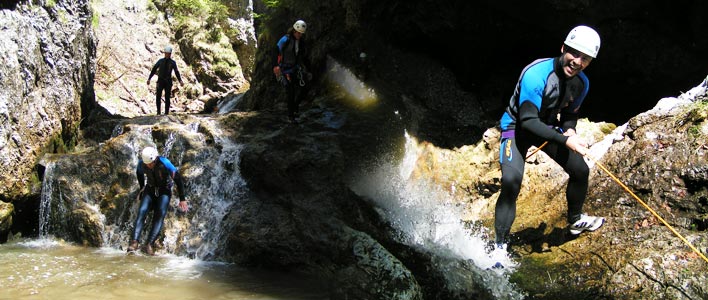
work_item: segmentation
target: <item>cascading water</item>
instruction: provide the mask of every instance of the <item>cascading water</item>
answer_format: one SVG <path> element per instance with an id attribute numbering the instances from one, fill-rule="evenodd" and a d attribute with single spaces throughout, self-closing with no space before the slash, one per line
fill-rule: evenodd
<path id="1" fill-rule="evenodd" d="M 259 299 L 328 299 L 322 284 L 308 276 L 242 269 L 230 264 L 206 260 L 218 260 L 224 234 L 230 230 L 226 220 L 232 206 L 245 197 L 246 185 L 239 172 L 240 153 L 243 146 L 233 142 L 222 131 L 218 122 L 206 117 L 188 125 L 164 123 L 160 126 L 134 124 L 116 127 L 112 140 L 102 144 L 98 155 L 82 154 L 46 156 L 39 216 L 40 239 L 15 241 L 0 245 L 0 273 L 9 276 L 0 276 L 1 298 L 18 299 L 39 297 L 61 300 L 146 298 L 195 299 L 232 299 L 236 300 Z M 139 203 L 135 170 L 140 151 L 146 146 L 157 146 L 175 165 L 186 179 L 186 195 L 192 209 L 186 215 L 169 210 L 163 229 L 162 245 L 156 256 L 126 255 L 124 249 L 131 235 Z M 78 246 L 53 237 L 71 237 L 72 226 L 84 230 L 99 230 L 102 238 L 102 248 Z M 99 195 L 112 188 L 121 193 L 103 198 Z M 171 207 L 176 207 L 177 198 L 173 197 Z M 77 225 L 77 220 L 92 221 Z M 151 226 L 149 219 L 144 228 Z M 77 219 L 85 214 L 89 218 Z"/>
<path id="2" fill-rule="evenodd" d="M 50 161 L 46 164 L 44 174 L 44 179 L 42 183 L 42 187 L 40 200 L 39 213 L 39 225 L 38 232 L 40 237 L 46 237 L 49 233 L 50 224 L 51 204 L 51 200 L 53 189 L 54 171 L 55 163 Z"/>
<path id="3" fill-rule="evenodd" d="M 496 263 L 489 256 L 486 249 L 487 243 L 484 232 L 472 232 L 462 221 L 462 211 L 444 190 L 424 180 L 410 178 L 419 156 L 416 141 L 406 133 L 405 155 L 399 165 L 395 165 L 389 160 L 377 166 L 373 172 L 366 174 L 352 184 L 352 188 L 356 193 L 374 200 L 380 207 L 380 211 L 393 225 L 398 230 L 401 242 L 447 257 L 471 261 L 483 271 Z M 523 295 L 514 289 L 513 285 L 508 281 L 507 275 L 514 270 L 515 263 L 510 260 L 505 261 L 506 268 L 498 271 L 491 271 L 484 274 L 485 286 L 497 296 L 504 299 L 522 299 Z"/>
<path id="4" fill-rule="evenodd" d="M 239 169 L 240 153 L 243 147 L 224 137 L 225 136 L 215 123 L 211 120 L 204 122 L 211 127 L 214 133 L 215 142 L 221 150 L 216 157 L 208 158 L 203 162 L 198 163 L 199 167 L 194 168 L 189 172 L 210 174 L 208 180 L 196 181 L 192 186 L 193 193 L 190 197 L 199 208 L 190 221 L 190 226 L 188 233 L 184 235 L 182 242 L 188 245 L 188 252 L 193 253 L 197 258 L 204 259 L 212 258 L 216 255 L 224 240 L 220 237 L 229 229 L 222 225 L 222 221 L 232 206 L 244 196 L 246 191 L 246 183 L 241 176 Z"/>

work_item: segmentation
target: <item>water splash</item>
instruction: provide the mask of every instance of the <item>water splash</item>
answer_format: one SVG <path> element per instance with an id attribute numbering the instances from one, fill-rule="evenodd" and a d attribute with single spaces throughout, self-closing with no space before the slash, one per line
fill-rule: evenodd
<path id="1" fill-rule="evenodd" d="M 417 141 L 406 133 L 405 155 L 398 166 L 391 160 L 386 160 L 378 165 L 373 171 L 362 176 L 352 184 L 352 189 L 357 193 L 373 200 L 379 207 L 378 211 L 399 231 L 399 238 L 401 242 L 447 257 L 472 262 L 482 270 L 490 268 L 495 262 L 487 252 L 487 234 L 484 229 L 472 230 L 463 223 L 463 211 L 445 190 L 425 179 L 417 179 L 411 178 L 420 154 Z M 484 274 L 484 283 L 493 293 L 501 298 L 520 299 L 523 297 L 507 279 L 509 273 L 513 272 L 516 264 L 506 256 L 505 264 L 506 268 Z M 448 280 L 455 280 L 452 275 Z"/>
<path id="2" fill-rule="evenodd" d="M 243 97 L 244 93 L 243 93 L 235 95 L 229 96 L 228 96 L 222 99 L 217 102 L 218 114 L 225 114 L 234 111 L 236 106 L 241 100 Z"/>
<path id="3" fill-rule="evenodd" d="M 50 228 L 51 206 L 51 200 L 54 188 L 53 185 L 55 179 L 54 172 L 55 166 L 55 162 L 50 161 L 46 164 L 43 178 L 41 192 L 39 210 L 39 225 L 38 232 L 40 237 L 45 237 L 49 234 Z"/>
<path id="4" fill-rule="evenodd" d="M 120 135 L 124 132 L 124 128 L 123 124 L 117 124 L 112 131 L 111 138 L 112 138 L 116 137 Z"/>
<path id="5" fill-rule="evenodd" d="M 223 234 L 229 230 L 221 223 L 230 210 L 231 206 L 243 198 L 246 192 L 246 182 L 241 176 L 239 169 L 240 155 L 243 145 L 232 143 L 213 121 L 208 121 L 209 126 L 213 128 L 215 141 L 220 147 L 221 151 L 216 158 L 205 157 L 205 160 L 209 160 L 210 164 L 199 164 L 190 170 L 194 173 L 200 173 L 204 176 L 208 176 L 208 180 L 195 181 L 192 189 L 195 194 L 191 197 L 199 208 L 191 220 L 192 228 L 183 238 L 184 243 L 190 245 L 188 251 L 194 254 L 197 258 L 204 259 L 212 258 L 217 255 L 217 251 L 224 246 Z"/>
<path id="6" fill-rule="evenodd" d="M 167 157 L 171 151 L 177 139 L 177 135 L 176 132 L 172 131 L 173 132 L 170 132 L 167 139 L 164 144 L 162 156 Z"/>

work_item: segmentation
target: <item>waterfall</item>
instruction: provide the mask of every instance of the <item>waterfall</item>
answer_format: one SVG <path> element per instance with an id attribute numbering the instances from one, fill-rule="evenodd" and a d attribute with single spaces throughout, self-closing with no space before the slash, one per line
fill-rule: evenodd
<path id="1" fill-rule="evenodd" d="M 53 190 L 54 173 L 55 161 L 50 161 L 46 164 L 42 183 L 39 210 L 39 225 L 38 232 L 40 237 L 45 237 L 49 234 L 50 226 L 51 203 L 51 199 Z"/>
<path id="2" fill-rule="evenodd" d="M 399 165 L 389 158 L 378 164 L 372 172 L 365 174 L 352 183 L 352 189 L 358 194 L 371 199 L 380 207 L 379 211 L 398 231 L 400 242 L 443 256 L 472 262 L 482 270 L 489 268 L 495 263 L 488 255 L 486 233 L 481 229 L 474 231 L 466 226 L 462 221 L 463 211 L 443 189 L 423 179 L 413 179 L 409 176 L 412 174 L 419 157 L 418 143 L 405 132 L 406 143 L 404 156 Z M 514 270 L 515 264 L 510 261 L 507 268 L 484 274 L 485 284 L 498 298 L 520 299 L 524 297 L 508 282 L 507 275 Z M 448 280 L 456 282 L 450 284 L 458 284 L 461 279 L 451 275 Z"/>
<path id="3" fill-rule="evenodd" d="M 204 161 L 196 162 L 190 173 L 202 173 L 202 179 L 192 182 L 191 195 L 187 196 L 198 209 L 190 221 L 190 228 L 181 241 L 186 244 L 188 252 L 201 259 L 209 259 L 218 255 L 218 250 L 224 246 L 222 236 L 228 229 L 222 223 L 232 206 L 245 196 L 246 188 L 246 183 L 239 172 L 240 154 L 244 146 L 231 142 L 211 119 L 204 122 L 212 129 L 215 141 L 218 146 L 212 148 L 221 149 L 217 157 L 207 157 Z"/>
<path id="4" fill-rule="evenodd" d="M 195 258 L 207 260 L 217 259 L 225 242 L 224 235 L 229 229 L 226 220 L 232 206 L 245 196 L 246 184 L 239 171 L 240 156 L 243 146 L 230 140 L 227 133 L 222 132 L 219 122 L 207 117 L 188 124 L 171 124 L 165 127 L 166 135 L 153 135 L 153 125 L 133 125 L 131 130 L 125 131 L 123 126 L 116 126 L 113 133 L 124 132 L 114 137 L 116 143 L 106 143 L 101 147 L 114 147 L 107 152 L 119 154 L 106 157 L 93 157 L 87 160 L 77 159 L 76 154 L 65 154 L 47 159 L 42 187 L 39 214 L 39 230 L 41 237 L 51 233 L 66 237 L 67 232 L 52 232 L 71 225 L 62 223 L 68 219 L 70 212 L 79 211 L 88 214 L 97 228 L 86 228 L 99 231 L 103 246 L 125 249 L 132 236 L 140 202 L 137 180 L 134 175 L 140 152 L 145 146 L 157 146 L 160 153 L 171 160 L 185 180 L 185 194 L 191 209 L 185 214 L 177 210 L 178 196 L 174 192 L 161 234 L 162 247 L 158 249 L 158 253 L 182 253 Z M 93 164 L 95 159 L 106 159 L 113 170 L 100 176 L 87 176 L 83 174 L 72 174 L 73 170 L 86 170 L 86 164 Z M 118 184 L 126 191 L 110 201 L 93 196 L 96 191 L 108 190 Z M 144 243 L 152 224 L 150 211 L 144 225 L 140 243 Z M 163 140 L 153 140 L 161 136 Z M 63 198 L 70 200 L 64 204 Z M 204 125 L 203 133 L 199 128 Z"/>
<path id="5" fill-rule="evenodd" d="M 218 114 L 225 114 L 230 112 L 235 111 L 236 105 L 240 102 L 243 97 L 244 93 L 240 93 L 242 94 L 232 95 L 228 96 L 222 99 L 221 99 L 217 102 Z"/>

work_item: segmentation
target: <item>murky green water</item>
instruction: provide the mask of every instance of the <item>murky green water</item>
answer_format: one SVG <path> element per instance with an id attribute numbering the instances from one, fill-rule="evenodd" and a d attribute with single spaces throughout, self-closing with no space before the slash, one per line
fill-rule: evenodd
<path id="1" fill-rule="evenodd" d="M 110 248 L 84 248 L 52 240 L 27 240 L 0 245 L 0 299 L 50 299 L 55 300 L 70 299 L 74 300 L 91 299 L 171 299 L 235 299 L 239 300 L 292 299 L 328 299 L 324 289 L 314 281 L 297 274 L 284 274 L 248 270 L 224 263 L 206 262 L 168 255 L 151 257 L 139 255 L 127 255 L 122 251 Z"/>

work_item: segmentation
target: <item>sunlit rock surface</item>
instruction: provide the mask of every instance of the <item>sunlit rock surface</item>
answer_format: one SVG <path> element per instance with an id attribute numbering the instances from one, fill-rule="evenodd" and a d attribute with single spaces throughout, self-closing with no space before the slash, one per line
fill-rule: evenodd
<path id="1" fill-rule="evenodd" d="M 75 140 L 82 109 L 90 108 L 93 101 L 93 84 L 95 48 L 94 36 L 91 29 L 91 11 L 87 0 L 52 1 L 53 5 L 17 5 L 12 9 L 0 9 L 0 87 L 0 199 L 10 199 L 28 196 L 37 181 L 32 169 L 38 157 L 50 147 L 61 148 Z"/>

